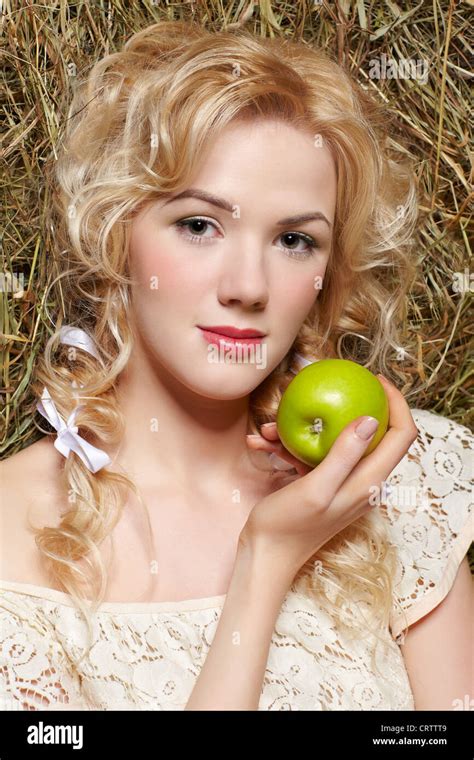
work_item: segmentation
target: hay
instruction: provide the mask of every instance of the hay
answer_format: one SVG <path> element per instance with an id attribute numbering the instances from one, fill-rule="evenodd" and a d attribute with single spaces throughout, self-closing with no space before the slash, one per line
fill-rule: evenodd
<path id="1" fill-rule="evenodd" d="M 472 155 L 469 151 L 469 90 L 473 80 L 469 65 L 469 28 L 473 23 L 471 2 L 403 2 L 369 3 L 362 0 L 331 2 L 217 2 L 125 2 L 110 0 L 70 3 L 54 0 L 41 4 L 26 1 L 15 3 L 6 1 L 4 25 L 6 36 L 3 72 L 5 99 L 3 155 L 5 168 L 1 305 L 2 396 L 1 419 L 1 454 L 10 455 L 42 436 L 31 420 L 29 382 L 37 353 L 52 330 L 45 294 L 53 274 L 48 264 L 49 232 L 43 223 L 50 196 L 42 181 L 42 167 L 57 143 L 62 125 L 62 115 L 76 75 L 90 62 L 116 49 L 135 31 L 162 19 L 193 19 L 213 30 L 242 24 L 263 36 L 285 36 L 325 47 L 377 97 L 390 106 L 394 114 L 393 144 L 415 158 L 420 188 L 424 197 L 417 241 L 419 273 L 409 298 L 409 326 L 405 346 L 417 356 L 410 386 L 402 388 L 411 405 L 432 410 L 472 428 L 473 387 L 472 326 L 468 311 L 472 291 L 468 229 L 472 213 Z M 372 61 L 387 63 L 390 59 L 420 61 L 419 77 L 371 78 Z M 14 274 L 23 284 L 23 290 L 11 287 Z M 427 63 L 426 80 L 422 79 L 423 61 Z"/>

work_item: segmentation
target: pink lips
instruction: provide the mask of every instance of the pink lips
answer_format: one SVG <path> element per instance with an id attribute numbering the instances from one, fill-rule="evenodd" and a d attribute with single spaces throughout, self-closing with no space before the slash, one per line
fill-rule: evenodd
<path id="1" fill-rule="evenodd" d="M 233 327 L 223 326 L 215 326 L 208 328 L 199 326 L 205 340 L 209 343 L 216 345 L 221 343 L 228 344 L 245 344 L 249 345 L 261 343 L 264 334 L 259 331 L 250 329 L 242 330 Z"/>

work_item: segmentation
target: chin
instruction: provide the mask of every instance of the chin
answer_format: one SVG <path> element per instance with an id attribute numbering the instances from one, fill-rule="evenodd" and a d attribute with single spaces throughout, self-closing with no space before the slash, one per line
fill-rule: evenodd
<path id="1" fill-rule="evenodd" d="M 271 373 L 281 359 L 275 360 L 274 351 L 270 358 L 266 350 L 252 354 L 244 354 L 244 360 L 237 356 L 237 360 L 232 360 L 232 356 L 228 354 L 228 361 L 219 356 L 216 362 L 216 354 L 207 351 L 200 346 L 191 345 L 187 343 L 179 348 L 175 343 L 168 353 L 157 358 L 162 367 L 168 372 L 171 382 L 175 381 L 183 385 L 193 392 L 201 396 L 217 400 L 230 400 L 245 397 L 257 388 Z M 170 356 L 177 360 L 170 361 Z"/>
<path id="2" fill-rule="evenodd" d="M 246 397 L 271 373 L 271 368 L 259 369 L 254 365 L 248 364 L 208 364 L 206 360 L 199 370 L 199 361 L 189 363 L 188 368 L 176 368 L 172 373 L 178 382 L 180 382 L 193 392 L 205 398 L 217 400 L 231 400 Z"/>
<path id="3" fill-rule="evenodd" d="M 250 394 L 268 375 L 270 371 L 268 369 L 260 370 L 251 365 L 220 365 L 211 367 L 205 374 L 205 377 L 200 377 L 197 390 L 201 394 L 210 398 L 224 400 L 230 400 L 244 397 Z"/>

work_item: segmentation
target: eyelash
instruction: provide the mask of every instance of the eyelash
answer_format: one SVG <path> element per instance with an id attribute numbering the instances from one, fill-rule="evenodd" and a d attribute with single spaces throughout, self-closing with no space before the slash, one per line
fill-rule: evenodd
<path id="1" fill-rule="evenodd" d="M 309 251 L 294 251 L 289 248 L 283 248 L 288 256 L 296 258 L 306 258 L 313 255 L 320 247 L 316 240 L 310 236 L 299 232 L 288 231 L 279 236 L 290 234 L 297 236 L 299 240 L 302 240 L 307 243 L 309 247 Z M 186 228 L 195 221 L 202 221 L 212 226 L 217 229 L 214 223 L 205 217 L 195 216 L 179 220 L 173 224 L 174 226 L 181 229 Z M 205 240 L 202 235 L 189 234 L 191 235 L 185 236 L 192 243 L 203 244 L 203 240 Z"/>

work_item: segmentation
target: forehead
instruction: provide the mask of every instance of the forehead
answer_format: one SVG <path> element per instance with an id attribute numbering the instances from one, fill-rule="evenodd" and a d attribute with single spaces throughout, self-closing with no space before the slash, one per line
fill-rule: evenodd
<path id="1" fill-rule="evenodd" d="M 245 198 L 252 199 L 252 204 L 258 203 L 259 207 L 276 205 L 280 207 L 297 206 L 296 211 L 306 211 L 300 206 L 324 200 L 326 214 L 332 215 L 336 193 L 336 167 L 330 150 L 326 144 L 308 130 L 298 129 L 282 121 L 261 119 L 247 122 L 233 122 L 222 129 L 210 143 L 199 167 L 189 184 L 223 196 L 236 203 L 245 203 Z"/>
<path id="2" fill-rule="evenodd" d="M 257 167 L 261 164 L 290 167 L 294 165 L 295 161 L 302 160 L 311 168 L 327 166 L 333 162 L 331 152 L 320 135 L 315 135 L 308 129 L 297 128 L 281 120 L 257 119 L 250 121 L 234 121 L 222 128 L 210 142 L 201 166 L 201 171 L 209 170 L 209 160 L 219 163 L 220 156 L 227 163 L 233 159 L 233 163 L 248 159 Z"/>

